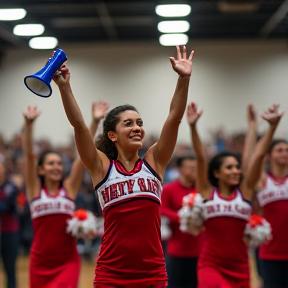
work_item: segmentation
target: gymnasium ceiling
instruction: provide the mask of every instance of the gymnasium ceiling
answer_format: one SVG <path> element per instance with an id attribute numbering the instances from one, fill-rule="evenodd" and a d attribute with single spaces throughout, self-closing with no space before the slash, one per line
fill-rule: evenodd
<path id="1" fill-rule="evenodd" d="M 155 14 L 155 5 L 165 3 L 186 3 L 192 5 L 192 12 L 182 19 L 188 20 L 190 24 L 190 29 L 187 33 L 190 39 L 246 39 L 265 38 L 272 39 L 288 37 L 288 0 L 249 0 L 231 1 L 195 0 L 183 2 L 177 1 L 168 1 L 164 2 L 148 0 L 122 0 L 117 1 L 113 0 L 101 1 L 77 0 L 0 0 L 0 8 L 23 8 L 27 10 L 27 16 L 21 20 L 9 22 L 0 21 L 0 47 L 19 47 L 28 45 L 29 37 L 18 37 L 13 34 L 13 28 L 16 24 L 35 23 L 42 23 L 46 28 L 44 36 L 53 36 L 58 38 L 59 43 L 75 42 L 144 41 L 158 40 L 161 33 L 157 30 L 157 25 L 163 18 Z"/>

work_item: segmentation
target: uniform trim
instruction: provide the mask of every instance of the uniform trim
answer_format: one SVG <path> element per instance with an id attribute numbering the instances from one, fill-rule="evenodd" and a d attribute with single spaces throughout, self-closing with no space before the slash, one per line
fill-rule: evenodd
<path id="1" fill-rule="evenodd" d="M 118 173 L 119 173 L 125 176 L 131 176 L 141 171 L 142 163 L 143 165 L 143 161 L 140 157 L 135 163 L 134 167 L 131 171 L 127 171 L 123 164 L 118 160 L 112 160 Z"/>
<path id="2" fill-rule="evenodd" d="M 105 176 L 94 188 L 97 193 L 98 188 L 102 186 L 107 180 L 110 174 L 113 164 L 113 163 L 110 159 L 110 164 L 107 172 Z"/>
<path id="3" fill-rule="evenodd" d="M 149 164 L 145 159 L 144 157 L 143 161 L 145 165 L 152 174 L 162 183 L 163 181 L 161 178 L 156 172 Z"/>
<path id="4" fill-rule="evenodd" d="M 150 192 L 139 192 L 135 194 L 130 194 L 124 195 L 120 198 L 116 198 L 110 201 L 104 205 L 103 210 L 106 208 L 114 205 L 123 203 L 128 201 L 131 199 L 139 198 L 146 199 L 153 199 L 160 204 L 161 204 L 161 201 L 154 193 Z"/>

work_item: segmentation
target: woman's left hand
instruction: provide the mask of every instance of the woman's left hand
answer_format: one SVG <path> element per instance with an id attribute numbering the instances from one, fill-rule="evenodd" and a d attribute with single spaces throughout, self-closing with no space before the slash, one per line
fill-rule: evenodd
<path id="1" fill-rule="evenodd" d="M 194 53 L 194 51 L 192 50 L 187 60 L 186 46 L 183 46 L 182 53 L 181 55 L 180 47 L 178 46 L 176 46 L 177 54 L 177 59 L 176 59 L 173 57 L 169 57 L 169 59 L 172 65 L 173 70 L 178 73 L 180 77 L 190 77 L 192 72 L 192 60 Z"/>

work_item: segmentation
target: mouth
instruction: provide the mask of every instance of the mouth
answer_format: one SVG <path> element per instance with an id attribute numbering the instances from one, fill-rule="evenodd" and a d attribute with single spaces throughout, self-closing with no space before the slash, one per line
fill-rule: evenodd
<path id="1" fill-rule="evenodd" d="M 129 139 L 132 139 L 140 141 L 142 140 L 142 136 L 139 134 L 130 136 L 129 135 Z"/>

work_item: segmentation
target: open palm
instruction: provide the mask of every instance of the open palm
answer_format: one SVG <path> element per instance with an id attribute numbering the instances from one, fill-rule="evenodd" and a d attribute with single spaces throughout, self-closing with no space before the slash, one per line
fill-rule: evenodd
<path id="1" fill-rule="evenodd" d="M 174 57 L 169 57 L 171 63 L 174 71 L 178 73 L 180 75 L 178 76 L 185 77 L 190 76 L 192 72 L 192 61 L 194 53 L 194 51 L 191 52 L 187 60 L 187 57 L 186 46 L 183 46 L 182 53 L 181 55 L 180 47 L 178 46 L 176 46 L 177 54 L 176 60 Z"/>
<path id="2" fill-rule="evenodd" d="M 195 124 L 202 114 L 203 113 L 202 109 L 200 112 L 197 108 L 197 107 L 196 103 L 192 102 L 189 106 L 188 104 L 187 113 L 187 120 L 190 125 L 191 125 Z"/>
<path id="3" fill-rule="evenodd" d="M 32 122 L 41 114 L 39 110 L 38 110 L 36 106 L 28 106 L 26 111 L 22 113 L 24 114 L 23 115 L 26 121 L 31 123 Z"/>
<path id="4" fill-rule="evenodd" d="M 92 115 L 94 120 L 98 120 L 103 119 L 109 108 L 109 106 L 107 102 L 103 101 L 96 101 L 98 102 L 94 102 L 92 106 Z"/>

